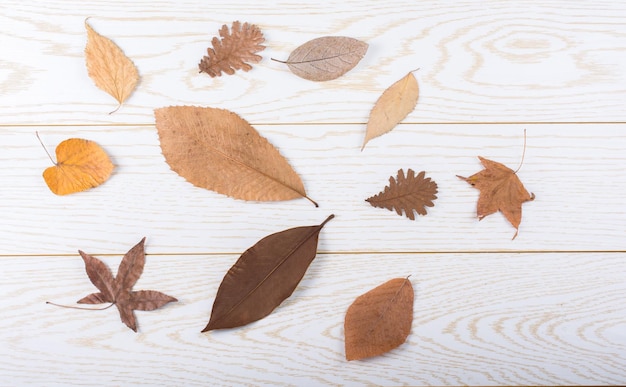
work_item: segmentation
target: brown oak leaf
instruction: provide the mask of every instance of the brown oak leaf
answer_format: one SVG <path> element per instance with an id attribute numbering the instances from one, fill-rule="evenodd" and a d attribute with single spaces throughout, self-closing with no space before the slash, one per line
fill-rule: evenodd
<path id="1" fill-rule="evenodd" d="M 335 216 L 331 215 L 319 225 L 298 227 L 289 229 L 266 236 L 242 254 L 235 264 L 228 270 L 219 287 L 212 309 L 210 320 L 202 332 L 218 329 L 239 327 L 258 320 L 268 315 L 287 298 L 291 295 L 303 277 L 307 269 L 317 254 L 318 236 L 324 225 Z"/>
<path id="2" fill-rule="evenodd" d="M 347 360 L 356 360 L 379 355 L 387 352 L 404 343 L 410 332 L 413 319 L 414 292 L 410 281 L 406 278 L 395 278 L 375 288 L 360 296 L 351 304 L 346 313 L 344 325 L 345 343 L 345 354 Z"/>
<path id="3" fill-rule="evenodd" d="M 125 254 L 119 266 L 118 271 L 115 277 L 107 266 L 100 260 L 79 250 L 80 254 L 84 261 L 87 274 L 91 282 L 95 285 L 99 292 L 90 294 L 76 302 L 83 304 L 91 304 L 112 303 L 117 307 L 122 321 L 131 329 L 136 332 L 138 327 L 133 310 L 151 311 L 160 308 L 168 303 L 177 301 L 177 299 L 160 292 L 152 290 L 132 291 L 132 288 L 142 274 L 145 262 L 144 242 L 145 237 Z"/>
<path id="4" fill-rule="evenodd" d="M 502 213 L 511 224 L 515 227 L 516 231 L 513 240 L 517 236 L 522 217 L 522 203 L 535 200 L 535 195 L 527 191 L 521 182 L 515 171 L 502 164 L 479 156 L 479 158 L 485 169 L 467 178 L 457 175 L 461 179 L 467 182 L 480 191 L 477 207 L 477 213 L 479 220 L 498 211 Z"/>
<path id="5" fill-rule="evenodd" d="M 434 207 L 433 201 L 437 198 L 438 187 L 436 183 L 429 178 L 425 178 L 425 172 L 423 171 L 416 176 L 412 169 L 408 169 L 406 177 L 404 171 L 400 169 L 395 180 L 392 175 L 389 180 L 389 186 L 386 186 L 383 191 L 376 195 L 366 199 L 372 206 L 396 211 L 398 215 L 402 215 L 403 210 L 408 219 L 415 220 L 414 211 L 423 216 L 427 214 L 426 207 Z"/>
<path id="6" fill-rule="evenodd" d="M 238 21 L 234 21 L 230 32 L 227 25 L 223 25 L 219 32 L 221 40 L 214 36 L 211 43 L 213 47 L 207 49 L 208 55 L 203 57 L 199 64 L 200 72 L 204 72 L 208 74 L 212 77 L 221 76 L 223 72 L 230 75 L 234 74 L 235 70 L 241 69 L 245 71 L 251 70 L 252 66 L 248 62 L 252 62 L 256 63 L 261 61 L 262 56 L 254 54 L 265 49 L 265 46 L 261 45 L 265 40 L 261 31 L 256 25 L 247 23 L 242 24 Z"/>

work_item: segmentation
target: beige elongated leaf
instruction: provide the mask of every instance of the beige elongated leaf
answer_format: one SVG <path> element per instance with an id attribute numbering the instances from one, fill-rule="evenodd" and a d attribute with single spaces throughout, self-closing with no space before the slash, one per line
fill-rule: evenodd
<path id="1" fill-rule="evenodd" d="M 134 91 L 139 80 L 138 70 L 133 63 L 115 43 L 110 39 L 99 34 L 85 21 L 85 27 L 87 31 L 88 38 L 85 50 L 85 57 L 88 74 L 94 82 L 97 87 L 103 90 L 115 98 L 118 102 L 118 106 L 113 112 L 117 110 L 127 99 Z"/>
<path id="2" fill-rule="evenodd" d="M 365 138 L 362 146 L 362 150 L 369 141 L 374 138 L 382 135 L 394 129 L 416 106 L 419 94 L 419 89 L 417 80 L 411 71 L 405 76 L 396 82 L 384 91 L 375 104 L 371 111 L 366 130 Z"/>
<path id="3" fill-rule="evenodd" d="M 290 55 L 287 61 L 274 60 L 286 64 L 294 74 L 305 79 L 315 81 L 326 81 L 338 78 L 356 66 L 365 54 L 368 48 L 368 44 L 354 38 L 338 36 L 327 36 L 311 40 L 296 48 Z"/>
<path id="4" fill-rule="evenodd" d="M 413 312 L 414 292 L 410 281 L 406 278 L 395 278 L 377 287 L 358 297 L 350 306 L 347 311 L 344 324 L 345 338 L 345 354 L 347 360 L 355 360 L 379 355 L 389 351 L 404 343 L 410 332 L 413 319 Z"/>
<path id="5" fill-rule="evenodd" d="M 238 199 L 258 201 L 279 201 L 305 198 L 318 205 L 307 196 L 301 179 L 288 162 L 270 142 L 259 134 L 249 123 L 231 111 L 216 108 L 185 106 L 171 106 L 155 110 L 156 123 L 163 155 L 172 169 L 192 184 Z"/>

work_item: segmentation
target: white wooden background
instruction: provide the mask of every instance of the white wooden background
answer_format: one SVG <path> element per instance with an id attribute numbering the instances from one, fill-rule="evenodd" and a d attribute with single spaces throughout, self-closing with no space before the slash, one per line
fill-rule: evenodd
<path id="1" fill-rule="evenodd" d="M 626 384 L 626 108 L 626 3 L 553 1 L 275 1 L 55 1 L 3 0 L 0 9 L 0 385 L 285 385 Z M 225 108 L 240 114 L 281 150 L 303 179 L 308 194 L 321 205 L 316 209 L 305 199 L 278 203 L 241 202 L 191 185 L 169 169 L 161 154 L 152 109 L 181 103 Z M 222 276 L 243 251 L 265 235 L 295 226 L 318 224 L 333 212 L 336 216 L 320 234 L 319 254 L 292 297 L 265 319 L 242 328 L 201 334 Z M 363 361 L 345 362 L 343 347 L 343 318 L 348 305 L 360 294 L 391 278 L 410 275 L 416 291 L 413 329 L 406 343 L 389 354 Z M 146 235 L 148 262 L 136 289 L 158 289 L 181 300 L 154 312 L 138 312 L 139 334 L 121 324 L 116 311 L 87 312 L 45 306 L 47 300 L 68 304 L 95 290 L 86 277 L 77 248 L 102 258 L 115 270 L 121 255 Z M 107 150 L 117 167 L 110 180 L 97 189 L 64 197 L 54 196 L 45 185 L 40 173 L 51 164 L 34 134 L 38 131 L 48 150 L 70 136 L 95 140 Z M 454 176 L 479 172 L 478 154 L 516 168 L 521 158 L 524 128 L 527 132 L 526 159 L 518 175 L 537 200 L 524 205 L 519 237 L 499 213 L 478 222 L 474 212 L 479 192 Z M 316 83 L 297 78 L 270 57 L 285 59 L 298 44 L 323 35 L 346 35 L 369 42 L 369 51 L 355 69 L 335 81 Z M 83 53 L 86 37 L 83 22 L 88 15 L 95 30 L 113 39 L 137 65 L 142 79 L 134 95 L 112 116 L 115 101 L 95 87 L 86 74 Z M 249 72 L 214 79 L 198 73 L 197 64 L 220 26 L 238 20 L 259 24 L 266 37 L 265 59 Z M 423 170 L 439 184 L 439 197 L 427 216 L 413 221 L 371 206 L 363 200 L 379 191 L 399 168 Z M 397 129 L 360 150 L 369 111 L 383 89 L 416 67 L 421 93 L 416 110 Z"/>

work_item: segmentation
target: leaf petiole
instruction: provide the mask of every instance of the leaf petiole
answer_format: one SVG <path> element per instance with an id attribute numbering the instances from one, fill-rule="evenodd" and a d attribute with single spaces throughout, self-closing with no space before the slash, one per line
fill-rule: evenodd
<path id="1" fill-rule="evenodd" d="M 64 308 L 72 309 L 96 311 L 105 310 L 115 305 L 115 303 L 111 303 L 107 306 L 102 308 L 88 308 L 75 306 L 71 306 L 58 304 L 52 302 L 46 301 L 46 304 L 48 304 L 59 307 Z"/>

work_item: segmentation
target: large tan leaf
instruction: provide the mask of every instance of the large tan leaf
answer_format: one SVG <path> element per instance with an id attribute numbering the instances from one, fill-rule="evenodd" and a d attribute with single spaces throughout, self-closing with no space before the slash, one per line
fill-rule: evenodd
<path id="1" fill-rule="evenodd" d="M 366 134 L 362 148 L 372 139 L 382 135 L 390 131 L 408 115 L 415 108 L 419 94 L 419 89 L 417 80 L 411 71 L 406 76 L 396 82 L 383 92 L 375 104 L 370 114 L 366 130 Z"/>
<path id="2" fill-rule="evenodd" d="M 410 331 L 413 319 L 413 310 L 414 292 L 410 281 L 406 278 L 395 278 L 377 287 L 358 297 L 350 306 L 346 314 L 344 326 L 345 336 L 345 354 L 347 360 L 355 360 L 379 355 L 389 351 L 404 343 Z"/>
<path id="3" fill-rule="evenodd" d="M 314 39 L 307 42 L 296 48 L 290 55 L 287 61 L 272 60 L 287 64 L 290 70 L 296 75 L 305 79 L 315 81 L 326 81 L 338 78 L 356 66 L 365 54 L 368 48 L 368 44 L 354 38 L 338 36 L 327 36 Z"/>
<path id="4" fill-rule="evenodd" d="M 85 48 L 85 57 L 88 74 L 97 86 L 115 98 L 118 102 L 118 107 L 113 111 L 116 111 L 122 104 L 133 92 L 139 80 L 138 70 L 133 63 L 114 42 L 94 31 L 85 20 L 85 26 L 88 36 L 87 44 Z"/>
<path id="5" fill-rule="evenodd" d="M 155 109 L 156 125 L 158 130 L 162 151 L 167 162 L 174 171 L 196 186 L 206 188 L 238 199 L 260 201 L 281 201 L 305 197 L 316 205 L 306 194 L 302 181 L 287 161 L 271 143 L 263 137 L 246 121 L 234 113 L 227 110 L 214 108 L 185 106 L 173 106 Z"/>

